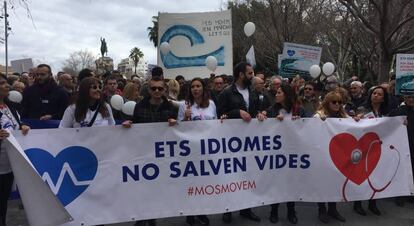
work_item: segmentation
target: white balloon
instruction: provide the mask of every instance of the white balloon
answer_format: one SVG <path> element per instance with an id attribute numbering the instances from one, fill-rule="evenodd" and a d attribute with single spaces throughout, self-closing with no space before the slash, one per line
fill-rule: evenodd
<path id="1" fill-rule="evenodd" d="M 322 68 L 323 73 L 328 76 L 332 75 L 334 73 L 335 69 L 335 67 L 333 63 L 329 62 L 328 62 L 324 64 Z"/>
<path id="2" fill-rule="evenodd" d="M 309 72 L 312 78 L 316 78 L 320 75 L 321 71 L 321 67 L 320 69 L 319 65 L 312 65 L 309 70 Z"/>
<path id="3" fill-rule="evenodd" d="M 122 107 L 122 112 L 127 115 L 131 116 L 133 115 L 136 104 L 136 102 L 134 101 L 127 101 Z"/>
<path id="4" fill-rule="evenodd" d="M 161 42 L 160 49 L 161 53 L 165 55 L 167 55 L 170 51 L 170 46 L 168 42 L 163 42 L 162 44 Z"/>
<path id="5" fill-rule="evenodd" d="M 249 37 L 254 34 L 255 30 L 255 24 L 252 22 L 247 22 L 244 27 L 244 31 L 247 37 Z"/>
<path id="6" fill-rule="evenodd" d="M 121 110 L 123 106 L 124 102 L 123 98 L 121 97 L 123 96 L 117 95 L 113 95 L 111 98 L 110 103 L 113 108 L 117 110 Z"/>
<path id="7" fill-rule="evenodd" d="M 206 59 L 206 65 L 208 69 L 214 72 L 216 69 L 218 64 L 217 59 L 213 56 L 208 56 Z"/>
<path id="8" fill-rule="evenodd" d="M 21 93 L 17 91 L 13 90 L 14 91 L 10 91 L 9 94 L 8 99 L 12 102 L 16 103 L 20 103 L 22 101 L 22 97 L 23 98 Z"/>

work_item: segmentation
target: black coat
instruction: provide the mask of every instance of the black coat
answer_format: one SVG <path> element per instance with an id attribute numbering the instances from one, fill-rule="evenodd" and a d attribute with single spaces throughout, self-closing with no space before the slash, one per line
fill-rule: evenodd
<path id="1" fill-rule="evenodd" d="M 241 118 L 240 114 L 240 110 L 243 110 L 249 113 L 252 117 L 256 117 L 257 113 L 266 109 L 266 105 L 264 107 L 259 98 L 259 95 L 249 89 L 249 109 L 247 109 L 246 104 L 242 95 L 238 91 L 236 86 L 233 82 L 233 84 L 225 88 L 220 94 L 218 98 L 218 104 L 217 109 L 219 117 L 226 114 L 229 119 L 234 119 Z"/>
<path id="2" fill-rule="evenodd" d="M 36 83 L 26 88 L 23 93 L 22 110 L 22 118 L 33 119 L 38 119 L 45 115 L 52 115 L 52 120 L 61 120 L 65 111 L 69 104 L 69 97 L 65 90 L 57 85 L 53 81 L 48 84 L 42 85 Z"/>

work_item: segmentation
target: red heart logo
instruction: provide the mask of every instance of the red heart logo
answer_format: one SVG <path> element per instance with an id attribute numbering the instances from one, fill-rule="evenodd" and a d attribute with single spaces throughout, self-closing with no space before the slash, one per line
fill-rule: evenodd
<path id="1" fill-rule="evenodd" d="M 352 134 L 346 133 L 342 133 L 337 135 L 332 138 L 329 145 L 330 155 L 332 160 L 335 165 L 344 176 L 356 184 L 359 185 L 365 181 L 376 167 L 381 155 L 381 142 L 378 135 L 375 133 L 372 132 L 364 134 L 358 141 Z M 362 155 L 359 162 L 355 163 L 352 162 L 352 154 L 354 150 L 359 150 Z M 369 151 L 368 160 L 368 168 L 366 171 L 366 160 L 368 151 Z"/>

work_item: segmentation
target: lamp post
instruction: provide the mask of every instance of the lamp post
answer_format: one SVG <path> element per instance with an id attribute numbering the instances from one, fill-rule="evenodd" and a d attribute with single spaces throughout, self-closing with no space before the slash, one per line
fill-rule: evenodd
<path id="1" fill-rule="evenodd" d="M 8 38 L 9 30 L 11 30 L 11 27 L 10 29 L 8 21 L 7 6 L 7 1 L 5 0 L 4 3 L 4 9 L 5 33 L 5 72 L 7 77 L 8 75 Z"/>

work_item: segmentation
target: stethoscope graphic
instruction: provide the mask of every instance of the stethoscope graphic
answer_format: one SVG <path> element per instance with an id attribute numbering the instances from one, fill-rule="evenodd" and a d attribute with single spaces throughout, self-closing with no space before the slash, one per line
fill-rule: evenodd
<path id="1" fill-rule="evenodd" d="M 379 143 L 379 145 L 382 145 L 382 141 L 378 140 L 373 140 L 370 144 L 367 152 L 365 158 L 365 172 L 367 176 L 368 183 L 373 192 L 370 198 L 370 199 L 374 199 L 375 194 L 383 191 L 389 186 L 395 177 L 399 168 L 400 164 L 400 153 L 392 144 L 388 147 L 390 151 L 395 151 L 397 154 L 398 158 L 398 162 L 396 166 L 397 166 L 391 179 L 384 186 L 380 188 L 376 188 L 372 183 L 370 178 L 370 174 L 368 172 L 369 166 L 368 168 L 368 163 L 369 155 L 371 151 L 374 144 Z M 352 151 L 351 156 L 351 163 L 355 165 L 360 163 L 361 162 L 363 153 L 359 150 L 357 149 Z M 344 201 L 348 201 L 346 195 L 346 189 L 349 179 L 349 177 L 347 177 L 342 187 L 342 194 Z M 352 175 L 352 170 L 351 173 Z"/>

